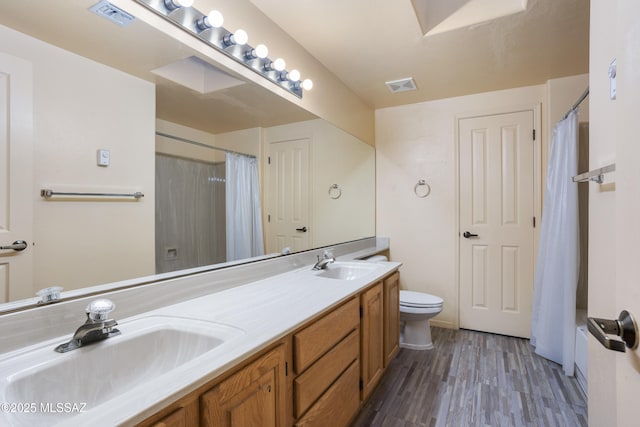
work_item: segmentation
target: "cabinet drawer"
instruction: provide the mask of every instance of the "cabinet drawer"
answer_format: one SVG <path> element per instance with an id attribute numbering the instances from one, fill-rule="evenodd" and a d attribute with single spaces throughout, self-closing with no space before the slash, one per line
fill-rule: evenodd
<path id="1" fill-rule="evenodd" d="M 333 427 L 340 427 L 347 426 L 356 414 L 359 408 L 359 363 L 356 359 L 340 377 L 311 408 L 304 417 L 295 424 L 296 427 L 325 427 L 330 424 Z"/>
<path id="2" fill-rule="evenodd" d="M 352 362 L 358 358 L 359 352 L 359 329 L 356 329 L 306 371 L 294 380 L 294 401 L 295 417 L 298 418 L 317 400 Z"/>
<path id="3" fill-rule="evenodd" d="M 352 331 L 358 327 L 360 321 L 359 316 L 359 303 L 357 298 L 355 298 L 325 316 L 303 330 L 295 334 L 293 338 L 294 350 L 294 368 L 296 373 L 301 373 L 330 349 L 333 347 Z"/>

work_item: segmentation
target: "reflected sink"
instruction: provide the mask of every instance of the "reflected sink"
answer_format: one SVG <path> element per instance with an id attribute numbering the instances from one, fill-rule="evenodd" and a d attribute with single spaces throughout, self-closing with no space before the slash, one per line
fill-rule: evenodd
<path id="1" fill-rule="evenodd" d="M 319 277 L 342 280 L 355 280 L 369 273 L 378 267 L 373 263 L 352 261 L 354 262 L 336 262 L 329 264 L 326 269 L 320 271 L 315 275 Z"/>
<path id="2" fill-rule="evenodd" d="M 243 334 L 242 330 L 218 323 L 163 316 L 152 316 L 118 324 L 121 335 L 62 354 L 52 351 L 56 344 L 25 353 L 0 363 L 0 402 L 36 404 L 37 410 L 28 413 L 0 414 L 11 417 L 10 425 L 51 425 L 64 420 L 78 413 L 81 408 L 86 411 L 152 379 L 156 379 L 215 349 L 227 341 Z M 77 411 L 58 411 L 46 404 L 61 404 L 81 404 Z"/>

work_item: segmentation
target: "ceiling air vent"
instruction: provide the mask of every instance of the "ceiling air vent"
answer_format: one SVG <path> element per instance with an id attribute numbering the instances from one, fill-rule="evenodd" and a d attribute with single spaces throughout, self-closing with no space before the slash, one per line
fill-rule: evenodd
<path id="1" fill-rule="evenodd" d="M 107 0 L 103 0 L 90 8 L 91 11 L 96 14 L 110 20 L 120 26 L 125 27 L 131 24 L 135 20 L 134 16 L 111 4 Z"/>
<path id="2" fill-rule="evenodd" d="M 412 91 L 417 89 L 413 78 L 406 78 L 398 80 L 384 82 L 392 93 L 397 93 L 407 91 Z"/>

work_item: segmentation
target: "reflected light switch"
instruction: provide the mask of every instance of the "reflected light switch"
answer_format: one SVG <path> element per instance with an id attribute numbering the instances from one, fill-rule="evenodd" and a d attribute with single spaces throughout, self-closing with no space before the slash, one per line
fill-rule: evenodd
<path id="1" fill-rule="evenodd" d="M 104 167 L 109 166 L 110 162 L 110 151 L 108 150 L 101 149 L 97 150 L 97 164 L 98 166 L 102 166 Z"/>

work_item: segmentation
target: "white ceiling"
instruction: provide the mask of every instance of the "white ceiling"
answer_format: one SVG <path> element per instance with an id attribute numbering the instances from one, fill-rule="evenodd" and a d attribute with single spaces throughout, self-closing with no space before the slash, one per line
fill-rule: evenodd
<path id="1" fill-rule="evenodd" d="M 285 6 L 283 0 L 250 0 L 256 6 L 309 51 L 368 104 L 376 108 L 544 83 L 548 79 L 588 73 L 589 0 L 520 0 L 527 5 L 526 11 L 455 30 L 424 36 L 411 0 L 298 0 Z M 401 79 L 412 76 L 417 86 L 417 91 L 392 94 L 385 85 L 385 81 Z"/>

